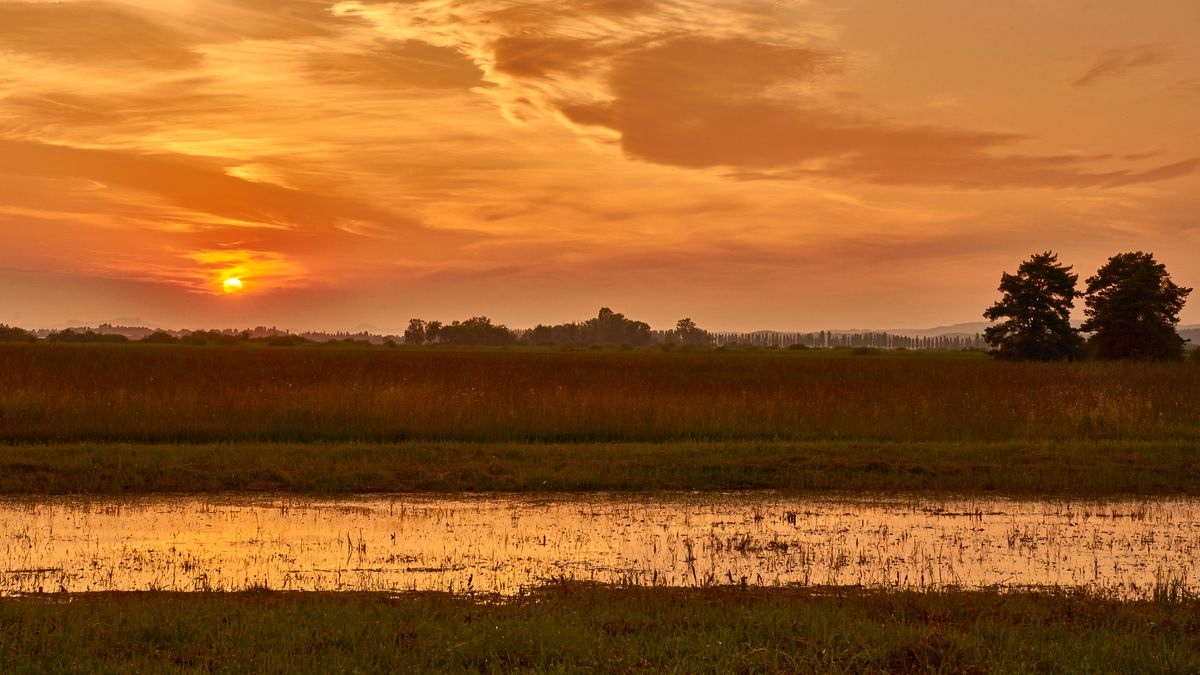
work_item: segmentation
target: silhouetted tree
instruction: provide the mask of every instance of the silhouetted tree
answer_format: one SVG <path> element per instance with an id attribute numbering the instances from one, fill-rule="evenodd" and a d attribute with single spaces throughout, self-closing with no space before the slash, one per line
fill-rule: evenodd
<path id="1" fill-rule="evenodd" d="M 441 338 L 441 330 L 443 326 L 442 322 L 438 321 L 430 321 L 425 324 L 425 342 L 430 343 L 439 342 Z"/>
<path id="2" fill-rule="evenodd" d="M 403 336 L 405 344 L 420 345 L 426 343 L 426 325 L 423 320 L 416 318 L 412 318 L 409 322 L 408 328 L 404 331 Z"/>
<path id="3" fill-rule="evenodd" d="M 1020 265 L 1016 274 L 1003 273 L 999 289 L 1003 294 L 1002 298 L 984 312 L 983 316 L 993 322 L 1003 318 L 1007 320 L 987 328 L 984 333 L 985 339 L 995 350 L 993 354 L 999 358 L 1013 360 L 1053 360 L 1076 359 L 1082 354 L 1082 339 L 1070 323 L 1070 312 L 1078 295 L 1075 287 L 1079 276 L 1071 272 L 1072 267 L 1059 264 L 1056 256 L 1052 251 L 1034 255 Z"/>
<path id="4" fill-rule="evenodd" d="M 685 318 L 678 321 L 674 330 L 669 332 L 667 336 L 670 341 L 686 345 L 697 346 L 708 346 L 712 345 L 714 341 L 713 337 L 709 332 L 699 328 L 693 320 L 689 318 Z"/>
<path id="5" fill-rule="evenodd" d="M 1178 286 L 1172 281 L 1163 264 L 1157 262 L 1150 253 L 1139 252 L 1115 254 L 1093 277 L 1087 279 L 1086 320 L 1081 329 L 1092 334 L 1088 342 L 1098 359 L 1166 360 L 1182 358 L 1185 341 L 1177 334 L 1178 315 L 1192 289 Z"/>

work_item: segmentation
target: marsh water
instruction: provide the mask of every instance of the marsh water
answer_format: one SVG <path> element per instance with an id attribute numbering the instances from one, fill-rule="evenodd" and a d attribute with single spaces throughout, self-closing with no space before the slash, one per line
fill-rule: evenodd
<path id="1" fill-rule="evenodd" d="M 429 590 L 510 594 L 560 579 L 591 580 L 607 583 L 681 586 L 719 584 L 786 585 L 855 585 L 909 588 L 1039 586 L 1080 587 L 1127 597 L 1146 597 L 1157 582 L 1171 582 L 1193 591 L 1200 589 L 1200 500 L 1062 501 L 813 498 L 730 493 L 725 494 L 384 496 L 334 499 L 283 497 L 151 497 L 127 499 L 0 500 L 0 593 L 160 590 L 196 591 L 265 588 L 284 590 L 373 591 Z"/>

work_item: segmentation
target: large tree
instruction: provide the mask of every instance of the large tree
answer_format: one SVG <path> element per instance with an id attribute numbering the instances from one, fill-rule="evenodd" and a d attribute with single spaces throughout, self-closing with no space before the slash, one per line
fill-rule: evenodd
<path id="1" fill-rule="evenodd" d="M 1093 332 L 1089 344 L 1098 359 L 1176 360 L 1183 357 L 1184 340 L 1177 334 L 1178 315 L 1192 289 L 1178 286 L 1172 281 L 1163 264 L 1157 262 L 1151 253 L 1138 252 L 1116 254 L 1093 276 L 1086 280 L 1086 321 L 1082 327 L 1085 332 Z"/>
<path id="2" fill-rule="evenodd" d="M 984 336 L 998 358 L 1013 360 L 1061 360 L 1078 358 L 1082 351 L 1082 339 L 1070 323 L 1070 312 L 1078 295 L 1076 288 L 1078 275 L 1071 272 L 1072 267 L 1059 264 L 1055 253 L 1047 252 L 1034 255 L 1019 266 L 1016 274 L 1003 273 L 999 289 L 1003 294 L 1002 298 L 984 312 L 984 317 L 991 321 L 1005 320 L 985 329 Z"/>

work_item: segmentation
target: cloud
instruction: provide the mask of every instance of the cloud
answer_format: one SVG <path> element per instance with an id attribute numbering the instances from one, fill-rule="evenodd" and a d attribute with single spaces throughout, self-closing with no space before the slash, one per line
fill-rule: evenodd
<path id="1" fill-rule="evenodd" d="M 197 65 L 202 56 L 191 48 L 191 41 L 182 33 L 112 4 L 96 1 L 51 3 L 0 2 L 0 50 L 9 50 L 62 60 L 87 63 L 95 60 L 126 62 L 157 68 L 185 68 Z"/>
<path id="2" fill-rule="evenodd" d="M 268 288 L 277 289 L 283 287 L 304 285 L 308 279 L 309 271 L 303 264 L 277 252 L 252 250 L 237 248 L 201 249 L 184 253 L 182 257 L 193 262 L 194 266 L 164 270 L 169 273 L 173 272 L 181 283 L 195 287 L 202 287 L 213 293 L 222 292 L 225 280 L 234 277 L 242 281 L 247 291 L 254 291 L 256 286 L 260 284 Z"/>
<path id="3" fill-rule="evenodd" d="M 1091 86 L 1103 80 L 1119 77 L 1131 70 L 1161 64 L 1167 61 L 1167 55 L 1154 48 L 1145 46 L 1128 49 L 1116 49 L 1105 52 L 1098 59 L 1085 73 L 1072 82 L 1072 86 L 1080 88 Z"/>
<path id="4" fill-rule="evenodd" d="M 616 57 L 609 83 L 612 97 L 609 101 L 561 104 L 562 113 L 575 123 L 606 127 L 621 133 L 621 146 L 628 155 L 653 162 L 691 168 L 729 167 L 749 171 L 748 177 L 800 178 L 825 176 L 882 184 L 940 186 L 967 189 L 1104 187 L 1170 179 L 1196 171 L 1199 159 L 1192 159 L 1147 169 L 1093 169 L 1107 158 L 1080 156 L 997 155 L 995 150 L 1024 139 L 1018 135 L 927 126 L 912 126 L 848 113 L 822 106 L 803 95 L 775 95 L 771 89 L 809 81 L 838 67 L 838 55 L 815 50 L 759 43 L 747 40 L 718 40 L 691 37 L 672 39 Z M 756 174 L 754 170 L 780 170 L 771 174 Z"/>
<path id="5" fill-rule="evenodd" d="M 242 222 L 251 225 L 300 229 L 310 232 L 334 231 L 342 221 L 373 223 L 390 231 L 419 249 L 442 246 L 453 249 L 478 239 L 478 235 L 459 231 L 434 230 L 409 217 L 378 208 L 357 199 L 308 191 L 299 191 L 264 182 L 252 182 L 226 174 L 225 168 L 200 159 L 176 155 L 153 155 L 113 150 L 80 149 L 32 142 L 0 139 L 0 173 L 23 177 L 76 178 L 94 181 L 101 185 L 114 185 L 155 195 L 170 205 L 219 217 L 223 223 Z"/>
<path id="6" fill-rule="evenodd" d="M 510 75 L 522 77 L 544 77 L 552 73 L 570 72 L 593 66 L 598 58 L 606 54 L 608 50 L 589 40 L 524 36 L 505 36 L 495 41 L 492 46 L 496 71 Z"/>
<path id="7" fill-rule="evenodd" d="M 333 14 L 332 9 L 337 0 L 206 0 L 196 4 L 196 9 L 188 19 L 188 28 L 204 35 L 205 40 L 219 42 L 235 39 L 284 40 L 332 37 L 360 23 L 355 18 Z"/>
<path id="8" fill-rule="evenodd" d="M 27 93 L 15 93 L 0 100 L 0 118 L 7 117 L 13 124 L 29 128 L 64 127 L 103 127 L 128 130 L 159 126 L 182 117 L 192 117 L 202 110 L 231 108 L 244 98 L 226 94 L 205 93 L 204 89 L 214 81 L 203 77 L 181 77 L 147 84 L 134 91 L 117 90 L 88 94 L 65 90 L 32 91 Z"/>
<path id="9" fill-rule="evenodd" d="M 599 19 L 618 20 L 633 18 L 667 7 L 670 3 L 664 0 L 554 0 L 553 2 L 477 3 L 483 9 L 481 19 L 489 23 L 496 23 L 508 29 L 517 29 L 526 32 L 574 22 L 582 18 L 594 17 Z"/>
<path id="10" fill-rule="evenodd" d="M 357 51 L 325 52 L 311 55 L 308 65 L 310 74 L 318 80 L 327 83 L 425 89 L 464 89 L 483 85 L 482 72 L 473 62 L 453 48 L 435 46 L 421 41 L 383 41 Z"/>

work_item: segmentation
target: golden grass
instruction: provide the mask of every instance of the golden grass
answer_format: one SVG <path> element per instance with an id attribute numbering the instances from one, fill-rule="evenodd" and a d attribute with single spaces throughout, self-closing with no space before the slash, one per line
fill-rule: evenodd
<path id="1" fill-rule="evenodd" d="M 333 350 L 300 348 L 37 344 L 0 346 L 0 442 L 99 441 L 170 442 L 442 439 L 472 441 L 644 441 L 753 439 L 919 441 L 1087 440 L 1091 439 L 1200 440 L 1200 369 L 1192 363 L 1001 363 L 982 357 L 899 355 L 854 356 L 821 352 L 758 352 Z"/>

